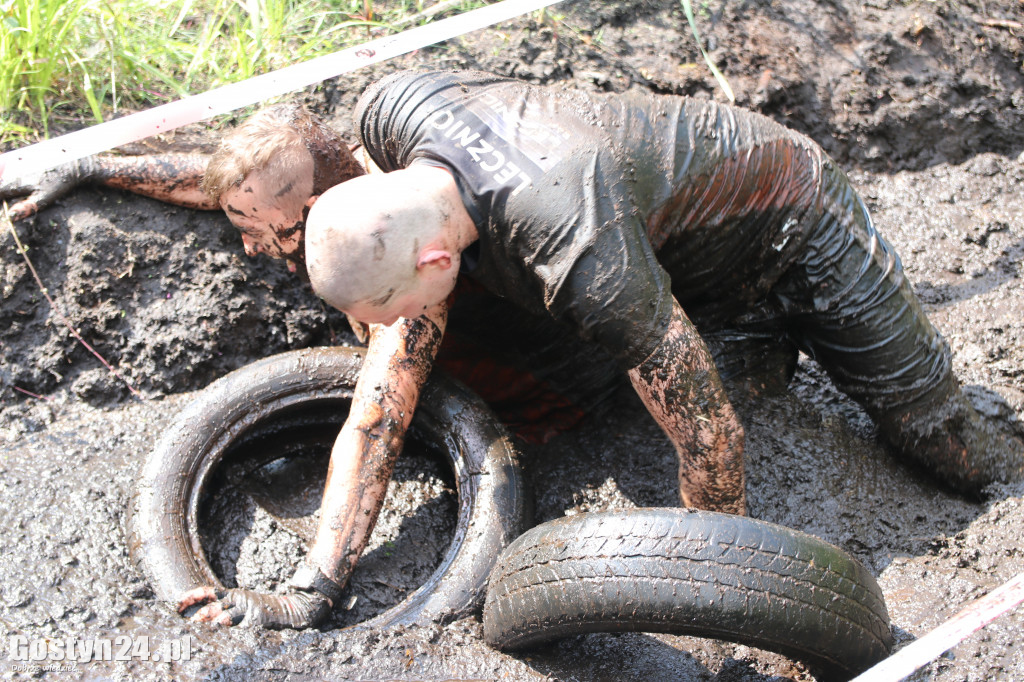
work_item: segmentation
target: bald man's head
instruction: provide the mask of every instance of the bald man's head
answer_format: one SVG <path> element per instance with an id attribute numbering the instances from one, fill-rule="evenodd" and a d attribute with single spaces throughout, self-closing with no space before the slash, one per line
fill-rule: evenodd
<path id="1" fill-rule="evenodd" d="M 350 311 L 361 303 L 381 307 L 418 286 L 418 268 L 442 239 L 447 216 L 434 193 L 416 183 L 410 183 L 404 170 L 393 173 L 364 175 L 332 188 L 319 197 L 308 214 L 306 242 L 307 265 L 314 290 L 328 303 L 341 310 Z"/>

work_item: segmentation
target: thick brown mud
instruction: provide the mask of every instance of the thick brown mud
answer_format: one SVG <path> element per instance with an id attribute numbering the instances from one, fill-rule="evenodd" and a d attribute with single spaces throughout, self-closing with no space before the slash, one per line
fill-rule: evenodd
<path id="1" fill-rule="evenodd" d="M 328 312 L 280 263 L 245 258 L 237 235 L 223 216 L 178 209 L 110 190 L 83 189 L 17 228 L 48 289 L 79 331 L 148 398 L 137 402 L 57 322 L 7 234 L 0 235 L 0 583 L 0 670 L 19 679 L 316 679 L 811 680 L 806 669 L 780 656 L 726 643 L 666 635 L 588 635 L 512 657 L 486 648 L 478 616 L 428 628 L 375 631 L 254 632 L 193 625 L 157 601 L 128 558 L 124 521 L 139 463 L 195 391 L 229 370 L 282 350 L 351 340 L 341 315 Z M 708 3 L 703 13 L 705 39 L 743 104 L 812 136 L 849 171 L 881 231 L 896 247 L 930 318 L 951 343 L 955 370 L 977 404 L 1013 420 L 1024 411 L 1024 328 L 1020 263 L 1024 252 L 1024 31 L 1024 6 L 1017 2 L 796 2 Z M 982 504 L 951 494 L 921 469 L 900 461 L 880 444 L 876 427 L 805 357 L 787 393 L 747 400 L 732 394 L 746 433 L 747 502 L 750 515 L 812 533 L 853 553 L 880 579 L 899 644 L 921 635 L 1024 568 L 1024 485 L 996 487 Z M 678 3 L 572 3 L 326 84 L 302 96 L 350 139 L 349 109 L 365 85 L 399 67 L 479 68 L 564 87 L 618 91 L 634 88 L 722 99 L 695 49 Z M 524 451 L 524 464 L 540 522 L 580 511 L 677 504 L 677 463 L 671 447 L 625 382 L 610 404 L 571 433 Z M 228 550 L 213 560 L 225 576 L 243 586 L 270 587 L 285 577 L 304 548 L 318 484 L 311 474 L 270 470 L 213 497 L 209 536 Z M 453 495 L 445 468 L 420 457 L 400 461 L 382 522 L 336 626 L 354 614 L 387 608 L 429 571 L 453 519 Z M 191 661 L 82 661 L 70 672 L 15 672 L 10 637 L 88 640 L 147 635 L 152 649 L 191 637 Z M 1019 608 L 930 664 L 915 680 L 1010 680 L 1024 678 L 1024 611 Z M 138 146 L 183 149 L 183 139 L 208 144 L 213 135 L 196 130 Z M 296 484 L 287 504 L 305 503 L 303 514 L 282 513 L 280 476 Z"/>

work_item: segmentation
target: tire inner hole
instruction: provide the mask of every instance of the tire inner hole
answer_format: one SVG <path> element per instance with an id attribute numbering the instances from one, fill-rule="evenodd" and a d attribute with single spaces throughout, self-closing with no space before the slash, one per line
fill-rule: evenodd
<path id="1" fill-rule="evenodd" d="M 315 537 L 331 448 L 347 414 L 348 402 L 325 401 L 285 410 L 252 425 L 234 440 L 206 486 L 200 509 L 199 529 L 202 546 L 210 565 L 225 585 L 274 592 L 289 579 Z M 381 514 L 365 551 L 326 627 L 342 627 L 369 619 L 400 602 L 429 578 L 451 543 L 457 523 L 458 499 L 454 476 L 446 457 L 417 437 L 413 429 L 396 464 Z"/>

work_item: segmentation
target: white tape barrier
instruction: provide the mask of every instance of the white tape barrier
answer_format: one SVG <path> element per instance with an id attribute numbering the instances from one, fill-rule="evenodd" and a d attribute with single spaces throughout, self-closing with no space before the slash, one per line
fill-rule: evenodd
<path id="1" fill-rule="evenodd" d="M 1024 599 L 1024 574 L 1023 572 L 964 609 L 944 623 L 855 678 L 850 682 L 898 682 L 939 656 L 1000 616 L 1018 606 Z"/>
<path id="2" fill-rule="evenodd" d="M 0 155 L 0 177 L 37 172 L 154 135 L 162 133 L 311 85 L 326 79 L 490 26 L 556 3 L 561 0 L 506 0 L 466 13 L 389 36 L 209 91 L 12 151 Z"/>

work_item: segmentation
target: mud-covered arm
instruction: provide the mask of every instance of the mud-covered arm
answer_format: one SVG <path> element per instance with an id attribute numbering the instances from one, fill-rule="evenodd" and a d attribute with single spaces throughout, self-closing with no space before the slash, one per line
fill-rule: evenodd
<path id="1" fill-rule="evenodd" d="M 201 154 L 162 154 L 137 156 L 91 156 L 44 171 L 9 177 L 5 175 L 0 182 L 0 200 L 7 201 L 19 200 L 10 207 L 11 218 L 15 220 L 31 216 L 82 184 L 94 183 L 122 189 L 184 207 L 208 210 L 218 209 L 219 205 L 204 194 L 200 187 L 209 157 Z"/>
<path id="2" fill-rule="evenodd" d="M 389 327 L 373 324 L 367 354 L 354 394 L 349 416 L 332 450 L 317 536 L 306 559 L 282 594 L 265 594 L 243 589 L 219 590 L 202 586 L 183 595 L 178 607 L 182 611 L 194 605 L 204 605 L 192 618 L 224 625 L 246 624 L 274 628 L 307 628 L 319 624 L 331 611 L 367 543 L 384 500 L 387 486 L 422 388 L 431 369 L 446 324 L 447 307 L 442 303 L 415 320 L 401 319 Z"/>
<path id="3" fill-rule="evenodd" d="M 349 416 L 333 448 L 321 512 L 321 520 L 317 535 L 306 561 L 336 583 L 345 584 L 366 545 L 379 513 L 396 460 L 400 452 L 422 388 L 430 371 L 446 325 L 447 306 L 440 304 L 421 317 L 411 320 L 400 320 L 390 327 L 373 324 L 367 355 L 355 391 Z"/>
<path id="4" fill-rule="evenodd" d="M 679 460 L 679 490 L 682 503 L 687 506 L 738 514 L 746 514 L 743 454 L 743 430 L 728 399 L 709 350 L 675 299 L 668 330 L 655 351 L 643 363 L 628 372 L 633 386 L 652 415 L 675 446 Z"/>

